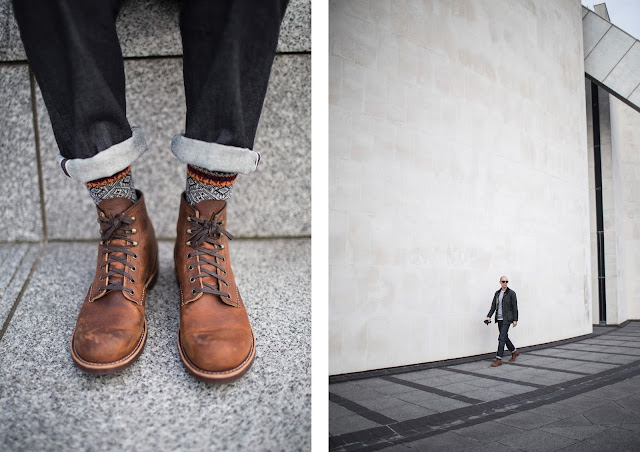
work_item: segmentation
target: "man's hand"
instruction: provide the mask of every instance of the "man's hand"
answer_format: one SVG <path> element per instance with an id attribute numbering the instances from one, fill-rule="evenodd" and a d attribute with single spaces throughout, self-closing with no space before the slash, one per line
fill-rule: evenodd
<path id="1" fill-rule="evenodd" d="M 486 321 L 490 321 L 489 322 L 491 321 L 490 317 L 486 317 Z"/>
<path id="2" fill-rule="evenodd" d="M 514 321 L 512 325 L 514 326 L 512 327 L 516 327 L 517 325 L 517 321 Z"/>

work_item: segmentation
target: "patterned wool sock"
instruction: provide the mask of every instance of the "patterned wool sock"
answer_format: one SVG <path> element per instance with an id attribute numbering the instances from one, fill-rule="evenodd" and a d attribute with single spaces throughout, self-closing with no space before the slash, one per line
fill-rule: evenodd
<path id="1" fill-rule="evenodd" d="M 131 166 L 109 177 L 98 179 L 85 183 L 93 200 L 96 205 L 106 199 L 122 197 L 130 199 L 134 203 L 137 201 L 137 197 L 131 174 Z"/>
<path id="2" fill-rule="evenodd" d="M 209 200 L 228 200 L 231 196 L 233 185 L 238 173 L 215 172 L 191 165 L 187 165 L 186 196 L 186 200 L 190 205 L 194 205 L 202 201 Z"/>

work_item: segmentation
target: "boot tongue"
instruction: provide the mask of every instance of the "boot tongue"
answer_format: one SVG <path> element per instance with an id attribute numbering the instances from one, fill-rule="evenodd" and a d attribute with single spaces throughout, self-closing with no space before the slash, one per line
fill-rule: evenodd
<path id="1" fill-rule="evenodd" d="M 106 216 L 113 216 L 125 212 L 133 203 L 130 199 L 122 197 L 118 197 L 116 198 L 112 198 L 101 201 L 97 206 Z"/>
<path id="2" fill-rule="evenodd" d="M 226 205 L 226 201 L 222 200 L 208 200 L 197 203 L 193 207 L 200 212 L 200 218 L 209 220 L 213 214 L 217 214 L 223 210 Z"/>

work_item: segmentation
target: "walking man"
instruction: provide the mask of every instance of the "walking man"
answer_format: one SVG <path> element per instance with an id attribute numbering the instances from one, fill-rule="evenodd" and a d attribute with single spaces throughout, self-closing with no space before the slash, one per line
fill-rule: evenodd
<path id="1" fill-rule="evenodd" d="M 515 291 L 507 287 L 509 281 L 505 275 L 500 278 L 501 288 L 495 292 L 492 302 L 491 308 L 485 320 L 490 321 L 491 315 L 495 312 L 495 320 L 498 326 L 499 333 L 497 355 L 495 360 L 490 364 L 493 368 L 501 365 L 505 344 L 512 354 L 509 360 L 511 362 L 515 361 L 520 354 L 508 337 L 508 330 L 512 323 L 515 328 L 517 326 L 518 316 L 517 299 Z"/>

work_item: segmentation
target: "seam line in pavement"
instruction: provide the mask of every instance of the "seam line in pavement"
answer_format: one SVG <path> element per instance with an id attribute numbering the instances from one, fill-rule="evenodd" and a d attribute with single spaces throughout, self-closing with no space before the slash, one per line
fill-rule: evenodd
<path id="1" fill-rule="evenodd" d="M 565 357 L 559 358 L 554 355 L 544 355 L 536 353 L 529 352 L 527 355 L 546 358 L 553 358 L 561 360 L 565 360 L 581 362 L 597 364 L 604 364 L 616 366 L 618 367 L 625 364 L 598 361 L 582 359 L 578 358 L 571 358 Z"/>
<path id="2" fill-rule="evenodd" d="M 33 264 L 28 275 L 19 292 L 13 305 L 10 310 L 0 331 L 0 341 L 1 341 L 20 302 L 25 291 L 30 282 L 32 276 L 39 264 L 46 248 L 46 243 L 42 243 L 39 250 L 38 255 Z M 32 249 L 28 249 L 23 258 L 24 260 L 31 250 Z"/>
<path id="3" fill-rule="evenodd" d="M 537 388 L 546 388 L 547 386 L 534 383 L 526 382 L 519 381 L 501 377 L 494 376 L 458 369 L 447 368 L 443 368 L 442 370 L 478 377 L 486 379 L 493 381 L 499 381 L 518 385 L 523 386 L 527 386 Z"/>
<path id="4" fill-rule="evenodd" d="M 497 419 L 513 414 L 557 402 L 616 383 L 640 374 L 640 359 L 625 367 L 608 370 L 536 390 L 523 394 L 509 396 L 501 399 L 430 415 L 393 424 L 330 437 L 330 450 L 351 450 L 364 449 L 371 450 L 380 449 L 394 445 L 416 441 L 424 438 Z"/>
<path id="5" fill-rule="evenodd" d="M 531 365 L 514 362 L 510 364 L 515 365 L 517 366 L 536 369 L 555 372 L 564 373 L 583 376 L 592 375 L 591 373 L 581 372 L 562 369 L 558 369 L 540 366 Z"/>
<path id="6" fill-rule="evenodd" d="M 584 345 L 593 346 L 599 346 L 613 348 L 625 348 L 636 349 L 639 347 L 635 346 L 631 346 L 616 344 L 586 344 Z M 627 340 L 626 340 L 623 342 L 632 342 Z M 585 351 L 589 351 L 588 349 L 584 349 Z M 623 341 L 618 341 L 621 342 Z"/>
<path id="7" fill-rule="evenodd" d="M 330 392 L 329 395 L 329 400 L 334 403 L 341 406 L 358 415 L 378 424 L 384 425 L 396 423 L 397 421 L 373 410 L 367 408 L 357 403 Z"/>
<path id="8" fill-rule="evenodd" d="M 610 356 L 615 355 L 630 356 L 638 358 L 640 355 L 636 354 L 621 353 L 617 352 L 616 353 L 606 352 L 591 350 L 578 349 L 562 348 L 558 347 L 559 349 L 568 351 L 572 351 L 588 353 L 593 353 L 609 355 Z"/>
<path id="9" fill-rule="evenodd" d="M 424 385 L 411 381 L 405 380 L 389 376 L 381 377 L 381 379 L 402 385 L 418 389 L 424 392 L 432 393 L 440 396 L 460 401 L 471 404 L 475 404 L 484 403 L 484 401 L 468 397 L 458 394 L 439 389 Z"/>

